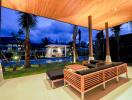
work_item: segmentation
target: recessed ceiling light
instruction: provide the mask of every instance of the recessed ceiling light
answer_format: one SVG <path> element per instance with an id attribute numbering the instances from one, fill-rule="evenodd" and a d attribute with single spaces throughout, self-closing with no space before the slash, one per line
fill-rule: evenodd
<path id="1" fill-rule="evenodd" d="M 115 6 L 114 11 L 117 11 L 117 8 Z"/>

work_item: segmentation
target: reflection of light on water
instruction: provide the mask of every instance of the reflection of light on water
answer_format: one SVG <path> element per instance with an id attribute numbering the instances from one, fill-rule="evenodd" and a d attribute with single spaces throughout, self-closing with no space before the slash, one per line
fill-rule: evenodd
<path id="1" fill-rule="evenodd" d="M 52 61 L 51 60 L 47 60 L 46 63 L 51 63 Z"/>
<path id="2" fill-rule="evenodd" d="M 62 59 L 59 59 L 58 62 L 62 62 Z"/>

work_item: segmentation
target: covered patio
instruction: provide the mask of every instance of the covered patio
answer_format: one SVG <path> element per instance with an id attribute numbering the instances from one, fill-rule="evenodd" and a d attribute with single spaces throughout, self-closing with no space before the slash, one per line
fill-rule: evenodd
<path id="1" fill-rule="evenodd" d="M 20 0 L 22 1 L 14 0 L 2 0 L 2 6 L 8 8 L 40 16 L 72 24 L 80 26 L 87 27 L 88 28 L 89 50 L 89 57 L 88 62 L 95 59 L 93 53 L 92 29 L 101 30 L 105 30 L 106 38 L 106 53 L 105 64 L 109 64 L 112 63 L 111 54 L 110 56 L 109 36 L 109 32 L 108 28 L 114 27 L 114 26 L 125 23 L 126 22 L 132 21 L 132 11 L 131 13 L 132 5 L 132 0 L 95 0 L 89 1 L 91 0 L 63 0 L 59 1 L 53 0 Z M 36 75 L 8 80 L 6 80 L 4 84 L 0 87 L 0 97 L 1 97 L 5 100 L 10 100 L 11 98 L 14 100 L 23 100 L 23 98 L 29 100 L 37 100 L 35 99 L 42 100 L 44 99 L 49 100 L 57 100 L 61 99 L 66 100 L 80 100 L 79 95 L 80 94 L 71 87 L 66 87 L 68 88 L 61 87 L 63 83 L 60 82 L 60 86 L 59 85 L 57 89 L 51 89 L 48 83 L 45 79 L 45 72 L 44 74 Z M 86 93 L 86 95 L 85 100 L 89 99 L 94 100 L 92 99 L 100 100 L 98 99 L 107 100 L 119 100 L 121 94 L 126 98 L 130 99 L 127 93 L 129 94 L 132 89 L 132 88 L 127 89 L 129 88 L 126 87 L 131 87 L 131 80 L 126 79 L 122 76 L 119 83 L 115 83 L 111 81 L 107 84 L 107 88 L 103 91 L 97 87 Z M 128 67 L 128 75 L 130 79 L 131 77 L 132 67 Z M 118 93 L 116 93 L 120 91 L 122 92 Z M 97 97 L 94 96 L 97 95 Z M 126 93 L 123 92 L 125 91 Z M 118 95 L 113 95 L 116 94 Z"/>

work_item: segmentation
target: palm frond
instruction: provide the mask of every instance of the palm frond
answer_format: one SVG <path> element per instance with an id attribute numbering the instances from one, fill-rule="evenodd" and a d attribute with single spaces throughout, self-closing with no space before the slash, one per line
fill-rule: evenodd
<path id="1" fill-rule="evenodd" d="M 19 24 L 21 27 L 21 28 L 25 28 L 24 29 L 28 27 L 29 28 L 33 28 L 36 24 L 37 22 L 36 17 L 37 16 L 26 13 L 18 12 L 19 16 L 18 20 Z"/>

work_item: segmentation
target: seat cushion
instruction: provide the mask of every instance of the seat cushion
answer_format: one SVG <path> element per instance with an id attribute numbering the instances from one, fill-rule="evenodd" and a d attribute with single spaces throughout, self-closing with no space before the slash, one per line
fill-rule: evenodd
<path id="1" fill-rule="evenodd" d="M 102 62 L 101 60 L 90 60 L 90 64 L 94 64 Z"/>
<path id="2" fill-rule="evenodd" d="M 97 66 L 96 68 L 88 69 L 77 71 L 76 72 L 77 74 L 84 75 L 94 72 L 98 71 L 99 69 Z"/>
<path id="3" fill-rule="evenodd" d="M 116 66 L 112 64 L 106 64 L 108 65 L 104 65 L 97 67 L 101 70 L 105 69 Z"/>
<path id="4" fill-rule="evenodd" d="M 111 64 L 103 65 L 96 67 L 92 65 L 94 64 L 87 64 L 87 66 L 90 65 L 88 66 L 93 66 L 93 68 L 79 71 L 76 72 L 77 74 L 84 75 L 94 72 L 105 69 L 112 67 L 117 67 L 115 66 L 123 64 L 123 62 L 114 62 Z"/>
<path id="5" fill-rule="evenodd" d="M 124 64 L 124 62 L 113 62 L 112 64 L 116 66 L 119 65 Z"/>
<path id="6" fill-rule="evenodd" d="M 97 66 L 94 64 L 84 64 L 84 66 L 87 66 L 89 68 L 95 68 Z"/>
<path id="7" fill-rule="evenodd" d="M 123 62 L 112 62 L 111 64 L 105 65 L 99 67 L 100 70 L 112 67 L 115 67 L 119 65 L 123 64 Z"/>
<path id="8" fill-rule="evenodd" d="M 64 75 L 62 67 L 61 69 L 57 69 L 46 72 L 46 73 L 51 80 L 54 80 L 64 78 Z"/>

